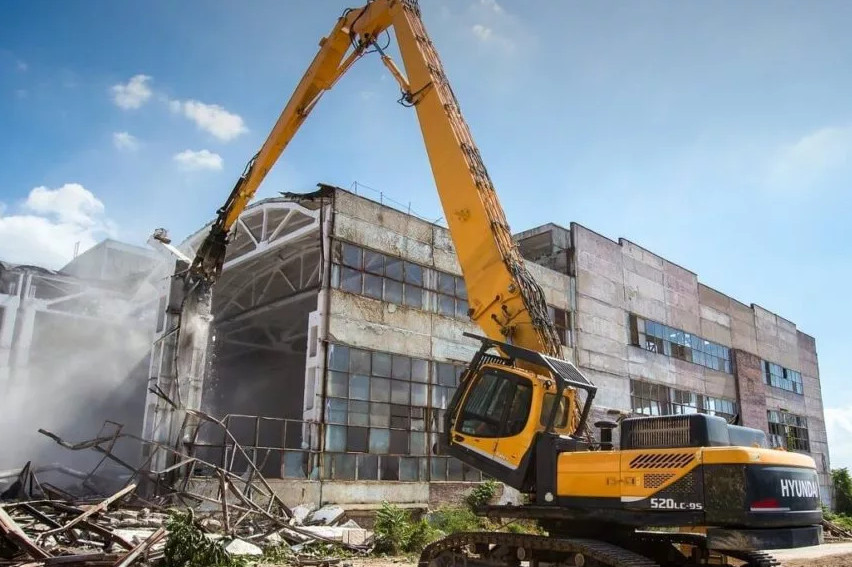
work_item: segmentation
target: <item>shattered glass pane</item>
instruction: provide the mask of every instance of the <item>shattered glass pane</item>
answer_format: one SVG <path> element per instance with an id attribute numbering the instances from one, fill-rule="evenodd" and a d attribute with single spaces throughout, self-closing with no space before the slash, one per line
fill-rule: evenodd
<path id="1" fill-rule="evenodd" d="M 450 399 L 446 388 L 439 386 L 432 386 L 432 398 L 431 403 L 432 407 L 439 409 L 447 409 Z"/>
<path id="2" fill-rule="evenodd" d="M 333 452 L 338 452 L 345 451 L 346 447 L 346 427 L 337 425 L 330 425 L 326 427 L 326 441 L 325 445 L 326 451 Z"/>
<path id="3" fill-rule="evenodd" d="M 349 363 L 349 348 L 345 346 L 335 344 L 329 345 L 329 368 L 332 370 L 347 371 Z"/>
<path id="4" fill-rule="evenodd" d="M 377 402 L 386 402 L 390 401 L 390 380 L 383 378 L 377 378 L 373 377 L 371 381 L 370 400 Z"/>
<path id="5" fill-rule="evenodd" d="M 365 271 L 379 275 L 383 275 L 384 257 L 381 253 L 365 250 L 364 253 L 364 267 Z"/>
<path id="6" fill-rule="evenodd" d="M 341 273 L 341 277 L 340 288 L 347 292 L 360 294 L 362 290 L 362 272 L 348 268 L 342 268 Z"/>
<path id="7" fill-rule="evenodd" d="M 379 454 L 385 454 L 389 452 L 389 447 L 390 431 L 386 429 L 371 428 L 370 432 L 369 449 L 370 453 Z"/>
<path id="8" fill-rule="evenodd" d="M 412 418 L 410 424 L 410 429 L 413 431 L 425 431 L 425 419 L 416 419 Z"/>
<path id="9" fill-rule="evenodd" d="M 353 375 L 350 376 L 349 387 L 349 398 L 356 400 L 369 400 L 370 398 L 369 394 L 370 390 L 370 377 L 365 375 Z"/>
<path id="10" fill-rule="evenodd" d="M 364 295 L 377 299 L 382 299 L 383 281 L 383 277 L 370 274 L 364 274 Z"/>
<path id="11" fill-rule="evenodd" d="M 358 269 L 361 269 L 362 265 L 362 251 L 359 247 L 346 243 L 342 243 L 342 263 L 347 266 Z"/>
<path id="12" fill-rule="evenodd" d="M 372 375 L 378 376 L 389 377 L 391 374 L 391 355 L 387 353 L 373 352 L 372 355 Z"/>
<path id="13" fill-rule="evenodd" d="M 286 478 L 306 478 L 306 461 L 307 453 L 299 451 L 286 451 L 284 455 L 284 472 L 283 476 Z"/>
<path id="14" fill-rule="evenodd" d="M 371 353 L 363 350 L 352 348 L 349 355 L 349 371 L 354 373 L 363 374 L 370 374 Z"/>

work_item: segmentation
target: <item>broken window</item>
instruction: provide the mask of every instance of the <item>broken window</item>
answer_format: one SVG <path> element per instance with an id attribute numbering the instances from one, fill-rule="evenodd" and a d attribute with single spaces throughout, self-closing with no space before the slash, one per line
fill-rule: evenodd
<path id="1" fill-rule="evenodd" d="M 773 387 L 801 394 L 803 394 L 803 384 L 801 374 L 798 372 L 767 361 L 763 361 L 765 383 Z"/>
<path id="2" fill-rule="evenodd" d="M 790 451 L 799 451 L 810 452 L 810 447 L 807 420 L 806 417 L 790 413 L 784 410 L 768 410 L 767 413 L 771 446 L 784 448 Z"/>
<path id="3" fill-rule="evenodd" d="M 653 321 L 632 314 L 629 318 L 631 343 L 648 351 L 676 358 L 722 372 L 731 373 L 732 369 L 730 348 L 704 339 L 693 334 Z"/>
<path id="4" fill-rule="evenodd" d="M 551 306 L 548 306 L 548 312 L 550 317 L 553 322 L 560 340 L 560 343 L 564 346 L 571 346 L 570 333 L 570 325 L 569 312 L 565 310 Z"/>

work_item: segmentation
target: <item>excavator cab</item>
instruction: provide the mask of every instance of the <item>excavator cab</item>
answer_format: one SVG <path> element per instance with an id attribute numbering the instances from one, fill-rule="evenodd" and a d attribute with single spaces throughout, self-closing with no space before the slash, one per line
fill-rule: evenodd
<path id="1" fill-rule="evenodd" d="M 587 449 L 589 445 L 582 437 L 596 389 L 571 363 L 530 350 L 472 334 L 464 334 L 481 341 L 481 346 L 461 378 L 461 384 L 451 402 L 446 415 L 444 447 L 446 452 L 482 470 L 488 475 L 520 490 L 529 489 L 534 485 L 535 455 L 539 437 L 546 433 L 573 442 L 579 451 Z M 580 405 L 578 392 L 586 392 Z"/>

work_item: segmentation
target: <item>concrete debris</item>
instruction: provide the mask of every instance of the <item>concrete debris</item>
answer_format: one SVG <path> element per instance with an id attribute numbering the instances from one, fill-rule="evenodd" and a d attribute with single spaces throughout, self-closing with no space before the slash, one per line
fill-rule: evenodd
<path id="1" fill-rule="evenodd" d="M 292 508 L 291 511 L 292 516 L 290 521 L 291 525 L 304 525 L 309 515 L 316 510 L 315 506 L 311 504 L 301 504 Z"/>
<path id="2" fill-rule="evenodd" d="M 315 511 L 309 515 L 305 524 L 310 526 L 319 525 L 331 526 L 336 525 L 338 521 L 342 519 L 345 514 L 345 510 L 339 506 L 327 505 Z"/>
<path id="3" fill-rule="evenodd" d="M 101 462 L 110 461 L 128 470 L 127 481 L 119 490 L 104 494 L 93 481 L 100 463 L 90 474 L 80 473 L 86 496 L 76 496 L 38 479 L 38 469 L 27 464 L 17 475 L 7 473 L 3 478 L 12 482 L 0 490 L 0 567 L 49 567 L 60 562 L 66 567 L 119 567 L 156 566 L 164 561 L 172 509 L 183 512 L 181 523 L 189 522 L 210 541 L 221 541 L 227 554 L 244 556 L 261 556 L 265 547 L 290 548 L 298 565 L 318 560 L 317 549 L 341 547 L 357 553 L 367 553 L 372 549 L 373 535 L 350 520 L 345 522 L 345 511 L 339 506 L 326 505 L 318 510 L 307 504 L 290 509 L 286 506 L 222 422 L 198 410 L 184 410 L 195 425 L 195 437 L 203 424 L 218 428 L 217 436 L 225 436 L 233 452 L 248 461 L 248 469 L 235 472 L 195 457 L 191 443 L 176 448 L 123 433 L 120 424 L 108 423 L 115 427 L 109 433 L 107 423 L 96 438 L 78 443 L 68 443 L 52 432 L 39 431 L 70 450 L 94 450 L 103 456 Z M 163 452 L 172 464 L 161 471 L 133 467 L 115 455 L 114 448 L 124 439 L 147 445 L 151 452 Z M 189 479 L 205 476 L 219 489 L 211 492 L 198 489 Z M 146 486 L 145 494 L 137 493 L 137 484 Z"/>
<path id="4" fill-rule="evenodd" d="M 256 556 L 263 555 L 263 550 L 258 546 L 240 539 L 235 539 L 225 546 L 225 550 L 228 554 L 238 556 Z"/>

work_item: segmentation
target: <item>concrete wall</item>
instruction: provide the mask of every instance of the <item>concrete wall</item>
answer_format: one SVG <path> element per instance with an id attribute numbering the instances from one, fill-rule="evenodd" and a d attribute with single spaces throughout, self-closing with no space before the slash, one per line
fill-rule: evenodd
<path id="1" fill-rule="evenodd" d="M 332 289 L 328 339 L 359 347 L 439 360 L 468 361 L 479 344 L 462 336 L 463 332 L 482 333 L 474 322 L 377 300 Z M 347 192 L 338 191 L 336 195 L 332 237 L 455 275 L 462 275 L 447 229 Z M 568 311 L 571 307 L 570 277 L 528 261 L 528 268 L 543 289 L 549 304 Z"/>
<path id="2" fill-rule="evenodd" d="M 577 224 L 572 224 L 574 264 L 576 279 L 577 362 L 600 388 L 596 401 L 601 407 L 625 410 L 630 408 L 629 379 L 641 379 L 665 384 L 716 397 L 736 399 L 736 384 L 733 376 L 674 358 L 653 353 L 631 345 L 628 326 L 630 313 L 678 328 L 726 346 L 731 346 L 730 318 L 714 309 L 709 300 L 705 301 L 695 274 L 625 239 L 615 242 Z"/>
<path id="3" fill-rule="evenodd" d="M 828 452 L 815 342 L 813 338 L 797 330 L 795 324 L 757 305 L 748 306 L 698 282 L 696 274 L 622 238 L 617 243 L 577 224 L 572 224 L 573 268 L 576 279 L 576 361 L 599 388 L 597 404 L 605 408 L 630 409 L 629 379 L 642 379 L 712 396 L 737 400 L 744 425 L 768 430 L 767 411 L 782 409 L 807 417 L 811 451 L 821 471 L 821 481 L 825 489 L 829 486 Z M 717 371 L 630 345 L 629 313 L 680 329 L 732 349 L 734 374 Z M 763 372 L 764 359 L 802 373 L 804 395 L 766 385 Z M 542 236 L 534 231 L 527 231 L 526 235 Z"/>

